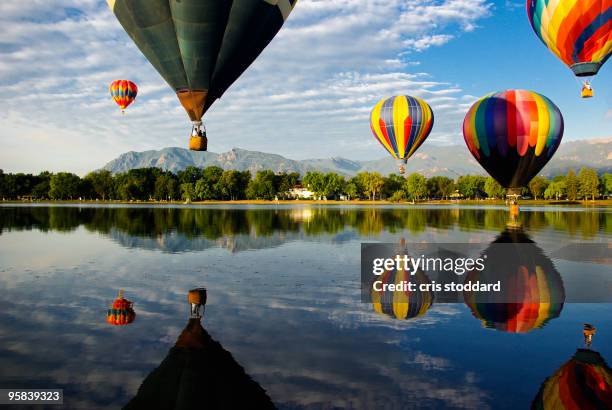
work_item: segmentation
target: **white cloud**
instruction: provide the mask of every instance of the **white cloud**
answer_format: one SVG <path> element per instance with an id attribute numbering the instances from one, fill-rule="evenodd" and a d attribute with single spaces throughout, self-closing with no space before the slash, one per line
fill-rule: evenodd
<path id="1" fill-rule="evenodd" d="M 234 146 L 277 153 L 297 158 L 335 155 L 356 158 L 378 158 L 385 154 L 380 150 L 372 150 L 368 119 L 371 106 L 382 97 L 394 94 L 408 94 L 423 97 L 431 103 L 436 113 L 436 125 L 431 140 L 446 141 L 458 138 L 460 130 L 457 125 L 472 99 L 466 97 L 459 86 L 414 70 L 427 71 L 427 67 L 415 59 L 432 47 L 442 46 L 463 33 L 476 29 L 479 21 L 490 14 L 492 6 L 485 0 L 338 0 L 300 0 L 287 24 L 261 57 L 209 112 L 206 119 L 211 151 L 221 152 Z M 0 4 L 0 22 L 4 29 L 0 45 L 0 120 L 1 166 L 8 170 L 31 171 L 65 169 L 82 173 L 100 166 L 122 152 L 185 145 L 190 124 L 172 92 L 131 42 L 102 0 L 32 0 Z M 108 96 L 108 84 L 116 78 L 130 78 L 139 84 L 140 93 L 136 102 L 122 117 Z"/>

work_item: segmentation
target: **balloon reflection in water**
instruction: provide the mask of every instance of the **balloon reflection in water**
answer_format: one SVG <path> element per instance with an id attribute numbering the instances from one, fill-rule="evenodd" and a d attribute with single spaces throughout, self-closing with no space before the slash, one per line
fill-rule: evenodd
<path id="1" fill-rule="evenodd" d="M 205 305 L 207 300 L 207 292 L 206 288 L 203 287 L 190 290 L 188 294 L 188 301 L 190 305 L 191 309 L 191 313 L 190 317 L 198 319 L 202 317 L 204 312 Z M 203 311 L 200 314 L 200 309 Z"/>
<path id="2" fill-rule="evenodd" d="M 612 409 L 612 369 L 610 369 L 600 353 L 587 348 L 577 350 L 571 359 L 564 364 L 550 377 L 545 380 L 530 407 L 534 410 L 545 410 L 552 409 L 556 410 L 573 409 Z M 594 333 L 594 327 L 585 324 L 585 339 L 588 333 L 591 337 Z M 590 341 L 585 341 L 586 346 L 590 346 Z"/>
<path id="3" fill-rule="evenodd" d="M 208 408 L 212 409 L 233 408 L 274 409 L 275 407 L 263 388 L 246 374 L 244 369 L 236 362 L 231 353 L 223 348 L 221 344 L 211 338 L 201 323 L 201 317 L 193 317 L 193 304 L 204 306 L 205 299 L 196 300 L 203 293 L 196 290 L 190 291 L 188 298 L 192 308 L 192 314 L 186 326 L 162 363 L 147 376 L 138 390 L 137 394 L 123 409 L 139 409 L 174 410 Z"/>
<path id="4" fill-rule="evenodd" d="M 386 315 L 400 320 L 410 319 L 422 316 L 428 311 L 432 304 L 434 299 L 433 291 L 422 291 L 418 290 L 418 286 L 421 284 L 431 283 L 429 279 L 422 271 L 418 271 L 412 276 L 407 271 L 392 269 L 384 272 L 377 280 L 381 280 L 381 284 L 392 284 L 413 283 L 417 286 L 417 291 L 377 291 L 372 288 L 371 297 L 374 309 L 377 313 Z"/>
<path id="5" fill-rule="evenodd" d="M 133 308 L 133 302 L 128 300 L 123 297 L 123 291 L 120 291 L 117 298 L 115 300 L 112 305 L 108 310 L 107 315 L 107 323 L 118 326 L 128 325 L 134 321 L 136 316 L 135 312 Z"/>
<path id="6" fill-rule="evenodd" d="M 565 292 L 562 279 L 552 262 L 534 242 L 522 230 L 506 229 L 483 254 L 488 256 L 484 271 L 473 270 L 466 276 L 466 283 L 478 281 L 488 283 L 495 283 L 502 280 L 502 292 L 464 292 L 464 300 L 476 318 L 482 321 L 485 327 L 512 333 L 525 333 L 544 326 L 548 321 L 559 316 L 565 300 Z M 518 245 L 500 247 L 495 245 L 505 243 Z"/>

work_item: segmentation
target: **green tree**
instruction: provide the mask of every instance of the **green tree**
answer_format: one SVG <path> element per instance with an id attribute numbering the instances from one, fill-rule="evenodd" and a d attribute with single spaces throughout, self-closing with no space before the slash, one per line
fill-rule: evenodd
<path id="1" fill-rule="evenodd" d="M 482 176 L 476 175 L 465 175 L 458 178 L 456 184 L 457 188 L 462 195 L 467 198 L 474 198 L 482 192 L 484 192 L 484 186 L 486 178 Z"/>
<path id="2" fill-rule="evenodd" d="M 344 177 L 335 173 L 331 172 L 327 173 L 323 176 L 324 186 L 324 190 L 323 195 L 327 198 L 338 198 L 341 193 L 343 192 L 346 182 Z"/>
<path id="3" fill-rule="evenodd" d="M 31 194 L 34 198 L 41 199 L 45 199 L 49 198 L 50 182 L 51 177 L 52 173 L 45 171 L 40 173 L 37 177 L 37 181 L 36 185 L 34 185 L 32 189 Z M 0 197 L 2 196 L 0 193 Z"/>
<path id="4" fill-rule="evenodd" d="M 578 176 L 579 186 L 579 193 L 586 201 L 590 196 L 594 201 L 599 192 L 599 179 L 595 170 L 590 168 L 583 167 L 580 171 Z"/>
<path id="5" fill-rule="evenodd" d="M 426 178 L 422 175 L 418 173 L 412 173 L 406 178 L 405 187 L 406 192 L 411 200 L 417 201 L 424 197 L 427 193 L 427 182 Z"/>
<path id="6" fill-rule="evenodd" d="M 395 174 L 391 174 L 384 178 L 384 184 L 382 190 L 382 196 L 390 199 L 396 192 L 404 189 L 405 178 L 400 175 Z"/>
<path id="7" fill-rule="evenodd" d="M 202 170 L 200 178 L 196 181 L 194 191 L 195 198 L 199 200 L 209 200 L 218 199 L 221 195 L 219 191 L 219 182 L 223 174 L 223 169 L 216 166 L 211 166 Z"/>
<path id="8" fill-rule="evenodd" d="M 601 184 L 601 191 L 602 195 L 606 195 L 607 196 L 612 195 L 612 174 L 608 173 L 604 173 L 601 177 L 600 186 Z"/>
<path id="9" fill-rule="evenodd" d="M 376 195 L 380 192 L 384 185 L 384 179 L 380 173 L 374 172 L 361 172 L 356 175 L 358 181 L 363 190 L 363 193 L 372 200 L 376 200 Z"/>
<path id="10" fill-rule="evenodd" d="M 274 173 L 270 170 L 265 170 L 261 171 L 258 171 L 254 179 L 251 180 L 247 186 L 246 195 L 248 199 L 258 199 L 269 200 L 273 199 L 276 195 L 274 187 L 274 181 L 275 177 Z"/>
<path id="11" fill-rule="evenodd" d="M 291 189 L 299 183 L 300 174 L 296 172 L 291 173 L 280 173 L 275 176 L 275 190 L 278 196 L 282 198 L 287 198 Z"/>
<path id="12" fill-rule="evenodd" d="M 182 183 L 180 186 L 181 192 L 181 196 L 184 201 L 191 202 L 195 197 L 194 190 L 194 184 L 192 183 Z"/>
<path id="13" fill-rule="evenodd" d="M 546 189 L 550 183 L 550 181 L 544 177 L 540 176 L 536 176 L 530 181 L 528 185 L 529 189 L 535 200 L 539 197 L 542 197 Z"/>
<path id="14" fill-rule="evenodd" d="M 115 189 L 120 198 L 126 200 L 145 200 L 152 199 L 155 195 L 155 186 L 158 176 L 165 172 L 158 168 L 139 168 L 137 169 L 132 169 L 126 172 L 115 176 Z"/>
<path id="15" fill-rule="evenodd" d="M 20 173 L 14 174 L 8 173 L 10 174 L 3 174 L 2 183 L 2 197 L 13 199 L 31 195 L 32 189 L 39 181 L 38 177 L 28 174 Z"/>
<path id="16" fill-rule="evenodd" d="M 307 172 L 303 179 L 303 182 L 310 191 L 313 192 L 316 197 L 322 197 L 325 193 L 325 187 L 326 183 L 324 175 L 320 172 L 316 171 Z"/>
<path id="17" fill-rule="evenodd" d="M 544 199 L 554 199 L 558 200 L 565 195 L 565 180 L 559 180 L 555 181 L 553 180 L 548 186 L 544 192 Z"/>
<path id="18" fill-rule="evenodd" d="M 78 197 L 81 181 L 80 177 L 72 173 L 60 172 L 51 176 L 49 194 L 50 198 L 58 200 L 74 199 L 74 198 Z"/>
<path id="19" fill-rule="evenodd" d="M 349 200 L 352 199 L 356 199 L 360 197 L 360 189 L 357 181 L 355 177 L 353 177 L 346 183 L 344 191 L 347 196 Z"/>
<path id="20" fill-rule="evenodd" d="M 155 184 L 154 198 L 158 200 L 174 200 L 177 196 L 177 191 L 178 183 L 175 175 L 169 172 L 161 173 L 156 179 Z"/>
<path id="21" fill-rule="evenodd" d="M 114 188 L 114 182 L 113 177 L 110 171 L 106 170 L 102 170 L 98 171 L 95 171 L 88 174 L 84 177 L 84 180 L 89 182 L 92 188 L 94 194 L 99 198 L 103 200 L 112 197 Z"/>
<path id="22" fill-rule="evenodd" d="M 565 187 L 566 195 L 569 200 L 574 200 L 578 197 L 579 183 L 578 178 L 577 178 L 573 169 L 570 169 L 567 174 L 565 180 Z"/>
<path id="23" fill-rule="evenodd" d="M 233 170 L 224 171 L 218 184 L 218 191 L 223 199 L 236 200 L 246 198 L 246 189 L 251 179 L 251 175 L 249 171 L 242 172 Z"/>
<path id="24" fill-rule="evenodd" d="M 564 175 L 557 175 L 552 178 L 551 182 L 561 182 L 565 183 L 565 180 L 566 176 Z"/>
<path id="25" fill-rule="evenodd" d="M 399 190 L 395 192 L 389 197 L 389 201 L 394 202 L 401 202 L 406 200 L 406 194 L 404 190 L 402 189 Z"/>
<path id="26" fill-rule="evenodd" d="M 484 187 L 484 191 L 489 198 L 503 198 L 505 195 L 505 190 L 495 179 L 491 177 L 487 177 L 485 181 Z"/>
<path id="27" fill-rule="evenodd" d="M 202 169 L 194 166 L 188 166 L 183 170 L 178 172 L 177 175 L 178 179 L 181 184 L 186 183 L 190 183 L 195 184 L 202 176 Z"/>
<path id="28" fill-rule="evenodd" d="M 454 189 L 454 181 L 448 177 L 442 176 L 433 176 L 427 180 L 427 194 L 429 197 L 447 199 L 453 193 Z"/>

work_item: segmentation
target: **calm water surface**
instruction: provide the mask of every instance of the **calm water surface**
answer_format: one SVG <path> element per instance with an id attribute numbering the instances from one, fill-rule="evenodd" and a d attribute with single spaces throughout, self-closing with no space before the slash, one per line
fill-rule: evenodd
<path id="1" fill-rule="evenodd" d="M 434 304 L 422 315 L 405 321 L 376 311 L 372 305 L 360 302 L 360 243 L 365 242 L 472 242 L 486 247 L 504 232 L 508 217 L 506 209 L 451 206 L 422 207 L 216 206 L 199 207 L 71 206 L 8 206 L 0 206 L 0 388 L 64 388 L 66 408 L 120 408 L 133 398 L 144 378 L 161 363 L 188 320 L 187 289 L 206 285 L 209 296 L 203 326 L 267 392 L 278 408 L 509 408 L 528 408 L 543 383 L 583 345 L 582 323 L 593 323 L 598 329 L 592 348 L 612 362 L 612 304 L 564 304 L 540 325 L 515 333 L 502 326 L 488 329 L 466 304 Z M 612 208 L 524 207 L 519 217 L 526 235 L 547 255 L 572 242 L 610 243 L 612 236 Z M 137 317 L 129 326 L 117 327 L 106 324 L 106 310 L 121 288 L 134 304 Z M 566 287 L 577 270 L 600 270 L 612 277 L 609 267 L 551 258 Z"/>

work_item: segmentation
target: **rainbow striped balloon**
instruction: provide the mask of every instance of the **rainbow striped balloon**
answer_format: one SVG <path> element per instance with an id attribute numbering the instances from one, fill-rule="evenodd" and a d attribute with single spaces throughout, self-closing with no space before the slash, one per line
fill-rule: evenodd
<path id="1" fill-rule="evenodd" d="M 532 28 L 544 44 L 578 76 L 588 76 L 595 75 L 610 56 L 612 52 L 612 0 L 527 0 L 527 12 Z"/>
<path id="2" fill-rule="evenodd" d="M 432 130 L 434 119 L 433 111 L 427 103 L 419 98 L 408 96 L 396 96 L 380 100 L 372 110 L 370 124 L 372 132 L 375 137 L 394 158 L 406 162 L 426 139 Z"/>
<path id="3" fill-rule="evenodd" d="M 115 102 L 119 105 L 122 110 L 125 110 L 136 98 L 138 91 L 136 84 L 128 80 L 116 80 L 111 83 L 109 88 L 111 96 Z"/>
<path id="4" fill-rule="evenodd" d="M 463 127 L 464 138 L 470 152 L 486 171 L 505 188 L 520 188 L 526 185 L 546 164 L 551 159 L 561 142 L 564 126 L 562 114 L 556 105 L 545 96 L 531 91 L 521 90 L 508 90 L 487 95 L 476 102 L 469 110 L 464 120 Z"/>
<path id="5" fill-rule="evenodd" d="M 578 349 L 572 358 L 558 369 L 552 376 L 545 380 L 531 406 L 531 410 L 541 410 L 552 409 L 559 410 L 582 409 L 612 409 L 612 370 L 608 366 L 601 354 L 595 351 L 584 349 Z"/>
<path id="6" fill-rule="evenodd" d="M 479 319 L 485 327 L 511 333 L 526 333 L 542 327 L 552 319 L 559 317 L 565 303 L 565 291 L 562 278 L 552 262 L 544 253 L 524 232 L 507 229 L 482 253 L 488 257 L 483 271 L 474 269 L 467 274 L 464 283 L 474 282 L 489 283 L 502 282 L 500 292 L 483 292 L 463 291 L 464 300 L 475 318 Z"/>

